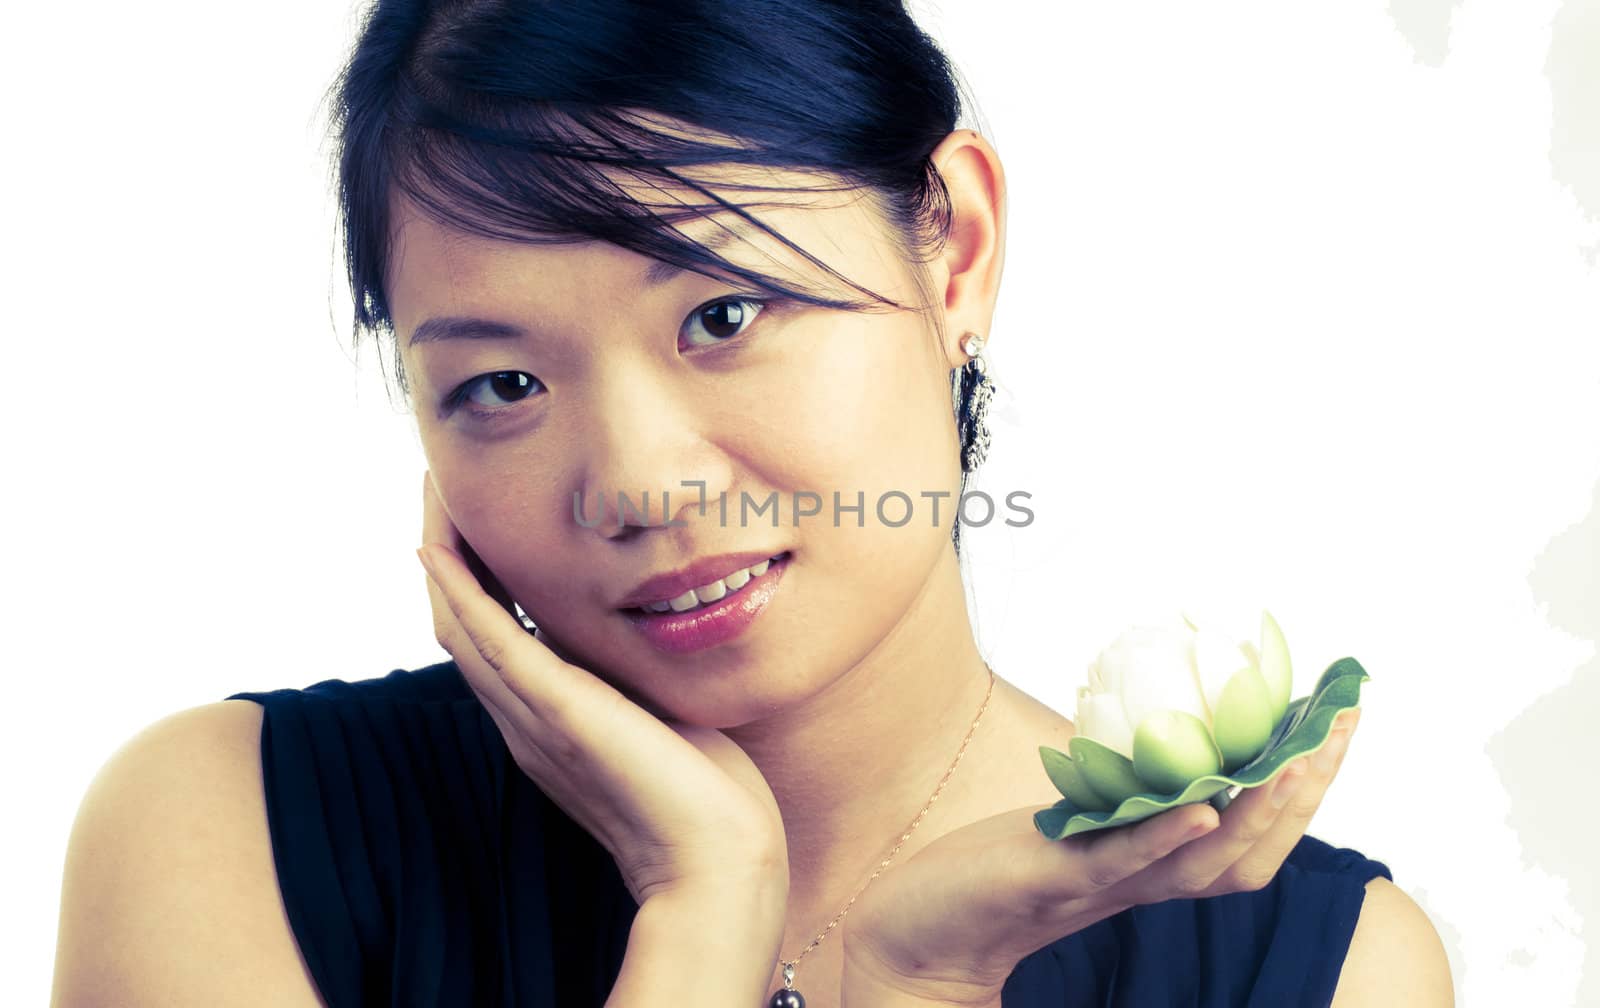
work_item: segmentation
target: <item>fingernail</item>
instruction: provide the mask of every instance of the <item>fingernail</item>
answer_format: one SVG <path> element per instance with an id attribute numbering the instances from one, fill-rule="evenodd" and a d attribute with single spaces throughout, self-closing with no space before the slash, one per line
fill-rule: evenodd
<path id="1" fill-rule="evenodd" d="M 1331 735 L 1313 757 L 1316 769 L 1325 773 L 1332 770 L 1338 759 L 1345 750 L 1348 736 L 1344 731 L 1338 731 Z"/>
<path id="2" fill-rule="evenodd" d="M 1288 767 L 1273 788 L 1270 798 L 1271 805 L 1275 808 L 1283 808 L 1300 786 L 1304 777 L 1304 762 L 1300 761 Z"/>
<path id="3" fill-rule="evenodd" d="M 416 553 L 420 561 L 431 580 L 435 577 L 435 572 L 432 560 L 424 548 L 420 547 L 416 549 Z"/>

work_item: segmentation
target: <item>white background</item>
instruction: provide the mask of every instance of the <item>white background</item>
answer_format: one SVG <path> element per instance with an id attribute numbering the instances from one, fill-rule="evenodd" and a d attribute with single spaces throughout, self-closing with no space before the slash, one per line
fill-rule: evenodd
<path id="1" fill-rule="evenodd" d="M 1087 661 L 1124 624 L 1184 607 L 1273 611 L 1289 636 L 1301 694 L 1329 662 L 1348 653 L 1368 668 L 1362 728 L 1311 833 L 1382 860 L 1435 921 L 1448 946 L 1463 1006 L 1600 1004 L 1600 970 L 1582 937 L 1599 912 L 1591 798 L 1600 588 L 1600 138 L 1600 6 L 1591 0 L 1348 0 L 1342 4 L 948 1 L 918 8 L 965 73 L 1010 179 L 1008 266 L 988 359 L 1002 390 L 983 490 L 1032 492 L 1033 526 L 968 529 L 979 641 L 997 670 L 1066 713 Z M 76 804 L 97 768 L 136 731 L 171 712 L 242 691 L 368 677 L 439 661 L 416 558 L 421 457 L 409 418 L 388 403 L 370 350 L 352 359 L 319 103 L 356 23 L 344 3 L 112 5 L 22 5 L 6 31 L 5 397 L 9 681 L 0 744 L 6 776 L 7 1001 L 44 1004 L 49 986 L 62 858 Z"/>

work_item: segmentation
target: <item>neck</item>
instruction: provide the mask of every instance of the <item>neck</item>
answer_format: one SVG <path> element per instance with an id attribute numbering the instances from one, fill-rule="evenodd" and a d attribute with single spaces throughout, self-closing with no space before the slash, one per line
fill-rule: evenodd
<path id="1" fill-rule="evenodd" d="M 759 768 L 781 808 L 788 848 L 790 873 L 790 915 L 799 927 L 820 931 L 869 877 L 929 799 L 954 760 L 989 689 L 989 673 L 971 635 L 962 583 L 953 550 L 946 550 L 927 586 L 895 629 L 851 669 L 801 707 L 787 709 L 778 716 L 725 729 Z M 957 824 L 977 791 L 965 784 L 986 760 L 983 750 L 1001 704 L 1002 684 L 997 680 L 988 709 L 942 794 L 895 857 L 896 862 Z M 792 956 L 800 950 L 785 942 L 783 954 Z"/>

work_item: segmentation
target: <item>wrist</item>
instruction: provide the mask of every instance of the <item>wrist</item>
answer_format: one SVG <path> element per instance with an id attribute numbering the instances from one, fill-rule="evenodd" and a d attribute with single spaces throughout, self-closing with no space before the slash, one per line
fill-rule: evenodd
<path id="1" fill-rule="evenodd" d="M 740 887 L 725 885 L 718 887 L 685 887 L 653 895 L 639 905 L 630 932 L 622 969 L 607 1004 L 609 1008 L 630 1008 L 658 1003 L 660 991 L 670 989 L 681 1003 L 703 1005 L 709 1008 L 740 1008 L 760 1001 L 769 985 L 782 935 L 786 895 L 770 886 Z"/>
<path id="2" fill-rule="evenodd" d="M 640 913 L 650 908 L 653 916 L 665 920 L 711 917 L 762 930 L 769 928 L 775 933 L 781 933 L 787 905 L 787 880 L 762 875 L 736 879 L 725 878 L 709 883 L 681 885 L 652 895 L 640 904 Z"/>
<path id="3" fill-rule="evenodd" d="M 641 908 L 646 905 L 695 912 L 703 908 L 752 920 L 770 919 L 780 930 L 786 909 L 789 884 L 787 861 L 777 863 L 765 862 L 735 869 L 724 867 L 712 875 L 700 875 L 657 890 L 640 903 Z"/>

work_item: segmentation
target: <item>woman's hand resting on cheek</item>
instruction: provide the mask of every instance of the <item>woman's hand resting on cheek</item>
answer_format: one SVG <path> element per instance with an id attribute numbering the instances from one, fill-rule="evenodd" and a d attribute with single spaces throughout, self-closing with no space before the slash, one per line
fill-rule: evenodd
<path id="1" fill-rule="evenodd" d="M 926 1005 L 998 1008 L 1003 984 L 1017 964 L 1037 949 L 1133 906 L 1261 889 L 1273 878 L 1306 829 L 1343 758 L 1343 746 L 1359 717 L 1359 709 L 1341 714 L 1330 737 L 1318 751 L 1287 766 L 1277 780 L 1242 792 L 1221 814 L 1205 802 L 1176 808 L 1138 823 L 1051 841 L 1038 832 L 1032 817 L 1043 805 L 1001 814 L 950 832 L 886 872 L 864 893 L 844 924 L 844 1006 L 894 1008 Z M 1197 840 L 1190 831 L 1207 829 Z"/>
<path id="2" fill-rule="evenodd" d="M 542 790 L 612 854 L 636 903 L 664 894 L 684 894 L 686 902 L 730 891 L 770 894 L 780 922 L 788 884 L 787 851 L 779 808 L 762 775 L 741 749 L 718 730 L 665 723 L 592 673 L 561 659 L 522 625 L 505 590 L 486 569 L 475 575 L 466 558 L 481 565 L 450 520 L 427 473 L 424 480 L 423 547 L 417 552 L 430 572 L 428 585 L 437 641 L 450 654 L 501 733 L 517 764 Z"/>

